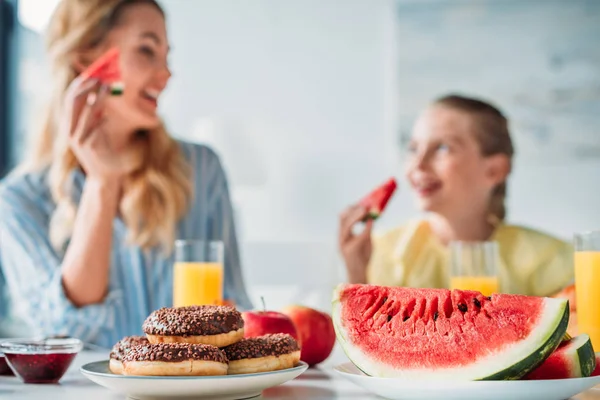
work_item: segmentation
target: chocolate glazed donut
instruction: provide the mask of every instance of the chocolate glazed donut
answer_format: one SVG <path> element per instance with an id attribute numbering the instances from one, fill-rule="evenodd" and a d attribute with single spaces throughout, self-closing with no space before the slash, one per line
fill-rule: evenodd
<path id="1" fill-rule="evenodd" d="M 290 368 L 297 366 L 300 360 L 300 349 L 298 344 L 294 338 L 288 334 L 270 334 L 252 338 L 246 338 L 240 341 L 223 349 L 229 361 L 229 369 L 228 374 L 233 375 L 250 373 L 265 372 Z"/>
<path id="2" fill-rule="evenodd" d="M 205 344 L 220 347 L 224 347 L 237 342 L 244 337 L 244 322 L 240 312 L 233 307 L 223 306 L 189 306 L 191 307 L 162 308 L 151 313 L 145 321 L 142 328 L 150 343 L 180 343 Z"/>
<path id="3" fill-rule="evenodd" d="M 123 370 L 122 359 L 124 355 L 134 347 L 138 345 L 150 344 L 147 338 L 143 336 L 128 336 L 130 337 L 125 337 L 115 344 L 112 349 L 110 355 L 109 368 L 112 373 L 117 374 L 122 374 Z"/>
<path id="4" fill-rule="evenodd" d="M 135 346 L 123 356 L 123 375 L 154 376 L 203 376 L 226 375 L 228 370 L 227 358 L 221 350 L 214 346 L 199 344 L 175 343 L 160 343 Z"/>

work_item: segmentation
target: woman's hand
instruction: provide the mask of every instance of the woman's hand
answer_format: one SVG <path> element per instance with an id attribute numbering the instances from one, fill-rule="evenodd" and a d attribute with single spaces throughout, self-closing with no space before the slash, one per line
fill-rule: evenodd
<path id="1" fill-rule="evenodd" d="M 129 163 L 125 162 L 125 155 L 119 153 L 112 147 L 107 134 L 103 130 L 106 120 L 104 113 L 105 101 L 109 92 L 107 87 L 100 84 L 96 79 L 84 79 L 76 78 L 68 88 L 65 99 L 65 114 L 61 125 L 67 129 L 69 137 L 69 145 L 86 174 L 88 179 L 106 184 L 115 184 L 119 186 L 123 178 L 130 170 Z"/>
<path id="2" fill-rule="evenodd" d="M 371 256 L 372 250 L 371 232 L 373 223 L 373 219 L 368 219 L 362 232 L 358 234 L 353 233 L 353 229 L 354 225 L 365 218 L 368 213 L 367 209 L 360 205 L 354 205 L 345 210 L 340 216 L 339 237 L 339 245 L 341 253 L 344 259 L 347 270 L 350 283 L 366 283 L 366 270 Z"/>

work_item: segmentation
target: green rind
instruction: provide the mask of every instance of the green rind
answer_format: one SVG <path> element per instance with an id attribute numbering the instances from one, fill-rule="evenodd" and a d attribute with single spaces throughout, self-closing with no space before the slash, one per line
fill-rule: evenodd
<path id="1" fill-rule="evenodd" d="M 567 330 L 569 318 L 569 310 L 568 303 L 565 303 L 564 312 L 560 317 L 560 321 L 555 331 L 551 333 L 546 341 L 534 352 L 522 360 L 514 364 L 510 367 L 490 376 L 480 379 L 483 380 L 516 380 L 521 378 L 542 364 L 551 353 L 555 351 L 562 341 Z"/>
<path id="2" fill-rule="evenodd" d="M 522 360 L 503 370 L 483 378 L 475 379 L 476 380 L 518 380 L 537 367 L 560 345 L 566 333 L 570 314 L 568 301 L 563 304 L 563 312 L 559 314 L 557 318 L 559 321 L 557 327 L 547 336 L 547 340 L 536 350 Z M 339 314 L 338 316 L 340 299 L 339 292 L 345 285 L 341 284 L 334 290 L 332 302 L 332 319 L 337 340 L 339 341 L 344 352 L 357 368 L 367 375 L 372 376 L 362 368 L 350 355 L 346 349 L 349 345 L 339 327 L 340 319 Z M 595 363 L 595 357 L 593 362 Z"/>
<path id="3" fill-rule="evenodd" d="M 582 377 L 590 377 L 596 366 L 596 359 L 593 347 L 589 339 L 585 344 L 577 349 L 577 354 Z"/>

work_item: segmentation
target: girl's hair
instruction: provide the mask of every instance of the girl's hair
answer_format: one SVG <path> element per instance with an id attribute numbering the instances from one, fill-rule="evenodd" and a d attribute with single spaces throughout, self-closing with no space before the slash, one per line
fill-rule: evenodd
<path id="1" fill-rule="evenodd" d="M 439 105 L 463 112 L 472 117 L 475 124 L 475 136 L 479 144 L 481 151 L 484 156 L 489 156 L 497 154 L 505 154 L 511 164 L 514 153 L 514 149 L 508 126 L 508 120 L 498 108 L 482 100 L 452 94 L 436 99 L 433 105 Z M 506 212 L 505 200 L 507 193 L 507 185 L 505 180 L 493 188 L 489 209 L 491 215 L 496 222 L 505 220 Z"/>
<path id="2" fill-rule="evenodd" d="M 50 238 L 56 250 L 62 250 L 71 236 L 76 213 L 76 207 L 71 197 L 71 172 L 81 166 L 68 144 L 68 133 L 59 131 L 59 117 L 62 113 L 65 93 L 70 84 L 77 76 L 73 61 L 77 55 L 100 45 L 110 31 L 121 23 L 123 12 L 130 6 L 136 4 L 149 4 L 164 12 L 155 0 L 62 0 L 53 15 L 48 28 L 47 39 L 47 48 L 51 64 L 53 89 L 48 108 L 33 147 L 21 168 L 27 170 L 38 170 L 49 167 L 49 185 L 56 207 L 50 222 Z M 129 241 L 146 249 L 157 245 L 167 252 L 171 252 L 177 221 L 186 213 L 192 193 L 190 169 L 178 144 L 161 125 L 155 129 L 138 134 L 135 158 L 140 160 L 138 167 L 125 178 L 119 211 L 130 232 Z"/>

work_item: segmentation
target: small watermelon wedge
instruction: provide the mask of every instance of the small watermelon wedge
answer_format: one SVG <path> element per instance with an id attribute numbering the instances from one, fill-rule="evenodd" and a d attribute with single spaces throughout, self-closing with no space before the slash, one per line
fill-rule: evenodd
<path id="1" fill-rule="evenodd" d="M 397 184 L 395 178 L 391 178 L 375 189 L 362 199 L 360 200 L 359 204 L 368 210 L 368 214 L 365 218 L 365 222 L 368 219 L 377 219 L 382 213 L 397 188 Z"/>
<path id="2" fill-rule="evenodd" d="M 594 353 L 590 338 L 587 334 L 582 334 L 574 338 L 562 342 L 556 350 L 539 366 L 523 378 L 527 380 L 542 380 L 555 379 L 578 378 L 590 376 L 596 367 L 596 357 Z"/>
<path id="3" fill-rule="evenodd" d="M 100 57 L 85 70 L 81 75 L 83 79 L 95 78 L 101 81 L 100 82 L 109 86 L 111 95 L 120 95 L 124 92 L 124 87 L 119 66 L 119 59 L 120 53 L 118 48 L 112 48 Z"/>

